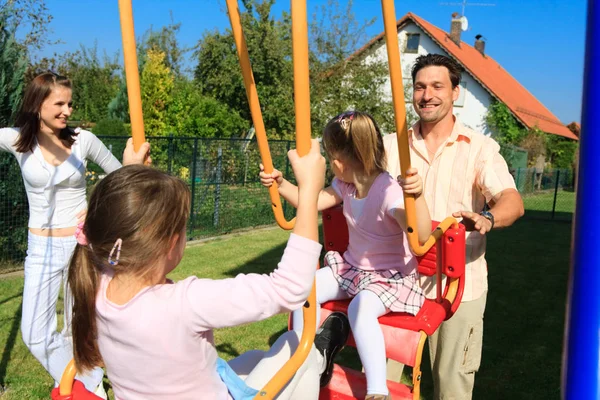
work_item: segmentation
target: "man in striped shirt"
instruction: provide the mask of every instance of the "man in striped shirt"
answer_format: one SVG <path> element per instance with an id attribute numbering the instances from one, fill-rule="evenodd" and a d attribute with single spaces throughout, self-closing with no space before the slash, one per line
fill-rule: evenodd
<path id="1" fill-rule="evenodd" d="M 416 168 L 424 181 L 424 194 L 433 220 L 440 221 L 450 215 L 460 219 L 467 228 L 466 267 L 465 287 L 461 305 L 455 315 L 443 324 L 429 340 L 430 354 L 435 387 L 435 400 L 456 400 L 471 399 L 474 383 L 474 375 L 480 366 L 483 332 L 483 318 L 487 294 L 487 265 L 485 260 L 486 234 L 492 229 L 510 226 L 524 214 L 523 203 L 504 159 L 499 153 L 500 147 L 494 140 L 470 129 L 461 124 L 452 113 L 454 103 L 459 95 L 462 68 L 450 58 L 437 54 L 429 54 L 418 57 L 412 71 L 413 87 L 413 106 L 420 119 L 408 132 L 411 160 L 411 165 Z M 396 133 L 383 138 L 388 160 L 388 170 L 394 176 L 400 175 L 400 167 Z M 428 297 L 435 297 L 434 280 L 422 278 L 421 283 Z M 490 206 L 489 211 L 483 211 L 486 203 Z"/>

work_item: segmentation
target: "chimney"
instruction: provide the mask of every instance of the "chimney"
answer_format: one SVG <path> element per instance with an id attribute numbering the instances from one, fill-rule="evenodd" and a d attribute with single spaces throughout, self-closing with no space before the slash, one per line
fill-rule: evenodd
<path id="1" fill-rule="evenodd" d="M 451 25 L 449 37 L 456 45 L 460 46 L 461 39 L 462 23 L 458 13 L 454 12 L 452 15 Z"/>
<path id="2" fill-rule="evenodd" d="M 480 34 L 479 34 L 475 37 L 476 39 L 475 44 L 474 46 L 476 50 L 480 52 L 484 57 L 485 55 L 485 51 L 484 53 L 485 47 L 485 42 L 482 38 L 484 37 Z"/>

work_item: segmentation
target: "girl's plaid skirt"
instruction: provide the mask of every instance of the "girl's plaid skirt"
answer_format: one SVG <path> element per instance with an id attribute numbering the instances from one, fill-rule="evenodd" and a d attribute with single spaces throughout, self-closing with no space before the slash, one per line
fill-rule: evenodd
<path id="1" fill-rule="evenodd" d="M 404 277 L 398 270 L 366 271 L 348 264 L 338 252 L 330 251 L 325 254 L 324 261 L 324 265 L 330 267 L 341 289 L 345 291 L 349 296 L 353 297 L 363 290 L 369 290 L 375 293 L 389 310 L 396 312 L 404 312 L 416 315 L 423 304 L 424 300 L 424 295 L 418 283 L 417 275 L 415 273 Z"/>

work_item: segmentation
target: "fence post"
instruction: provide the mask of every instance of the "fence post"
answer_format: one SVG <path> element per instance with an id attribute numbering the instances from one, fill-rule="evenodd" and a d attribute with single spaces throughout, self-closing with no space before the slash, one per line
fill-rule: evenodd
<path id="1" fill-rule="evenodd" d="M 173 156 L 173 134 L 171 131 L 168 141 L 168 170 L 169 174 L 172 174 L 172 170 Z"/>
<path id="2" fill-rule="evenodd" d="M 520 174 L 521 168 L 517 168 L 516 171 L 516 185 L 517 191 L 521 192 L 520 191 L 519 188 Z"/>
<path id="3" fill-rule="evenodd" d="M 216 229 L 219 223 L 219 217 L 220 195 L 221 174 L 222 166 L 222 148 L 220 144 L 218 149 L 217 168 L 216 174 L 215 197 L 214 206 L 213 225 Z"/>
<path id="4" fill-rule="evenodd" d="M 289 158 L 287 157 L 287 153 L 288 153 L 290 149 L 291 141 L 288 140 L 287 142 L 286 151 L 286 156 L 284 157 L 286 161 L 286 165 L 285 174 L 284 176 L 289 176 L 289 166 L 290 166 L 289 162 Z M 284 215 L 286 215 L 287 207 L 288 202 L 285 199 L 284 202 L 283 209 Z"/>
<path id="5" fill-rule="evenodd" d="M 555 213 L 556 204 L 557 200 L 557 194 L 559 185 L 560 169 L 557 169 L 556 171 L 556 175 L 555 190 L 553 203 L 552 214 L 552 219 L 554 219 Z"/>
<path id="6" fill-rule="evenodd" d="M 243 186 L 245 186 L 247 182 L 247 174 L 249 163 L 249 155 L 247 151 L 244 151 L 245 158 L 244 177 L 243 182 Z"/>
<path id="7" fill-rule="evenodd" d="M 188 235 L 189 239 L 193 239 L 192 234 L 193 230 L 195 227 L 195 216 L 196 212 L 195 201 L 196 174 L 197 166 L 197 158 L 198 142 L 198 138 L 194 138 L 193 157 L 192 165 L 191 184 L 191 218 L 189 230 Z"/>

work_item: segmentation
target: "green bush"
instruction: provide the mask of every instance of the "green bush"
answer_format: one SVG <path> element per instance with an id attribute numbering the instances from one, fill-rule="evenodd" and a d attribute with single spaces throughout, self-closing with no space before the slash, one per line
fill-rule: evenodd
<path id="1" fill-rule="evenodd" d="M 548 135 L 547 146 L 547 153 L 549 156 L 553 168 L 572 168 L 575 158 L 577 147 L 577 143 L 576 141 L 555 135 Z"/>
<path id="2" fill-rule="evenodd" d="M 489 106 L 486 118 L 486 123 L 488 127 L 492 132 L 493 137 L 499 144 L 518 144 L 527 133 L 527 131 L 514 117 L 511 112 L 504 103 L 495 101 Z"/>
<path id="3" fill-rule="evenodd" d="M 102 119 L 94 126 L 93 131 L 96 136 L 128 136 L 128 131 L 124 124 L 122 120 L 116 119 Z"/>

